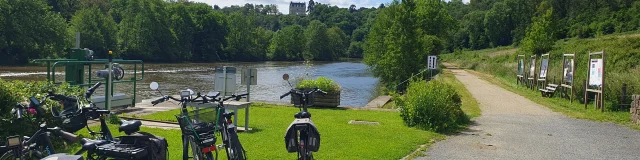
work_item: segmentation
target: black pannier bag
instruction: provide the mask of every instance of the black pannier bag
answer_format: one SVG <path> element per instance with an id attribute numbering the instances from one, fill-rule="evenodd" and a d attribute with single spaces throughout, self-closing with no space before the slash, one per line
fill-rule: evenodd
<path id="1" fill-rule="evenodd" d="M 168 158 L 168 144 L 167 140 L 163 137 L 153 135 L 149 133 L 143 132 L 139 132 L 128 136 L 137 139 L 137 145 L 146 146 L 146 147 L 148 153 L 147 158 L 150 160 L 167 160 Z"/>
<path id="2" fill-rule="evenodd" d="M 290 153 L 299 151 L 298 150 L 298 134 L 296 128 L 303 127 L 304 127 L 308 128 L 309 134 L 309 139 L 305 142 L 309 150 L 316 152 L 319 150 L 320 144 L 320 134 L 315 125 L 309 118 L 301 118 L 303 119 L 298 119 L 294 120 L 288 128 L 285 135 L 284 140 L 285 138 L 285 144 L 287 149 Z"/>

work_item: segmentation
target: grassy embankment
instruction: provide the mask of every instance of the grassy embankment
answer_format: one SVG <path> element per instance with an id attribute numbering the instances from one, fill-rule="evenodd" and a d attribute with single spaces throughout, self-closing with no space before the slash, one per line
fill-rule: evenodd
<path id="1" fill-rule="evenodd" d="M 587 119 L 596 121 L 611 122 L 632 127 L 640 130 L 640 126 L 630 123 L 628 108 L 617 112 L 622 83 L 630 86 L 628 93 L 639 93 L 632 88 L 640 87 L 640 65 L 640 38 L 635 35 L 612 35 L 589 39 L 567 39 L 557 41 L 551 52 L 550 68 L 548 75 L 550 83 L 560 84 L 562 54 L 575 53 L 576 57 L 575 87 L 574 102 L 570 103 L 568 99 L 560 98 L 557 93 L 555 98 L 542 98 L 539 91 L 535 91 L 516 85 L 517 55 L 524 53 L 513 47 L 505 47 L 474 51 L 466 51 L 447 54 L 441 56 L 444 61 L 456 64 L 461 67 L 477 71 L 473 73 L 490 82 L 526 97 L 535 102 L 548 107 L 557 112 L 576 118 Z M 582 83 L 586 78 L 587 72 L 588 52 L 605 50 L 606 58 L 605 104 L 607 111 L 602 113 L 593 109 L 594 105 L 589 105 L 589 109 L 584 109 L 583 101 L 584 95 Z M 538 59 L 537 67 L 541 61 Z M 527 58 L 526 62 L 531 61 Z"/>

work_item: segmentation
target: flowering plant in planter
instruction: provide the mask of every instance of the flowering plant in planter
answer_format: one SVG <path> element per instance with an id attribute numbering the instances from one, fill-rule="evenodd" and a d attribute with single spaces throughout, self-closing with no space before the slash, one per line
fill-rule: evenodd
<path id="1" fill-rule="evenodd" d="M 324 95 L 318 93 L 314 94 L 313 101 L 314 101 L 313 106 L 332 107 L 336 107 L 340 105 L 340 96 L 341 88 L 338 83 L 326 77 L 319 77 L 315 80 L 311 79 L 306 79 L 301 81 L 296 85 L 296 89 L 301 89 L 306 90 L 316 88 L 316 87 L 323 91 L 328 93 Z M 292 97 L 292 101 L 296 98 Z"/>

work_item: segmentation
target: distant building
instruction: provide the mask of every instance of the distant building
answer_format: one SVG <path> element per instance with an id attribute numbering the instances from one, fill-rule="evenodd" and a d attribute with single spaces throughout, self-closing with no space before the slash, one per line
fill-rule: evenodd
<path id="1" fill-rule="evenodd" d="M 302 2 L 292 2 L 290 3 L 289 14 L 297 15 L 301 15 L 302 16 L 306 15 L 306 3 Z"/>

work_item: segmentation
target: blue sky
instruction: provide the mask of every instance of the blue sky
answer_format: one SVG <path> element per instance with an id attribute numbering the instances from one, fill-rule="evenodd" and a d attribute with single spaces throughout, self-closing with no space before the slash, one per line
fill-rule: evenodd
<path id="1" fill-rule="evenodd" d="M 288 14 L 288 6 L 291 1 L 298 2 L 307 2 L 310 0 L 191 0 L 197 2 L 203 2 L 212 5 L 217 5 L 221 7 L 235 5 L 243 5 L 247 3 L 258 4 L 274 4 L 278 5 L 278 10 L 284 14 Z M 375 6 L 376 7 L 383 3 L 388 3 L 393 0 L 313 0 L 320 3 L 327 4 L 336 5 L 340 7 L 345 8 L 349 7 L 351 4 L 355 4 L 358 8 L 363 7 L 367 7 L 367 8 Z M 462 0 L 468 3 L 470 0 Z M 447 1 L 449 0 L 444 0 Z"/>

